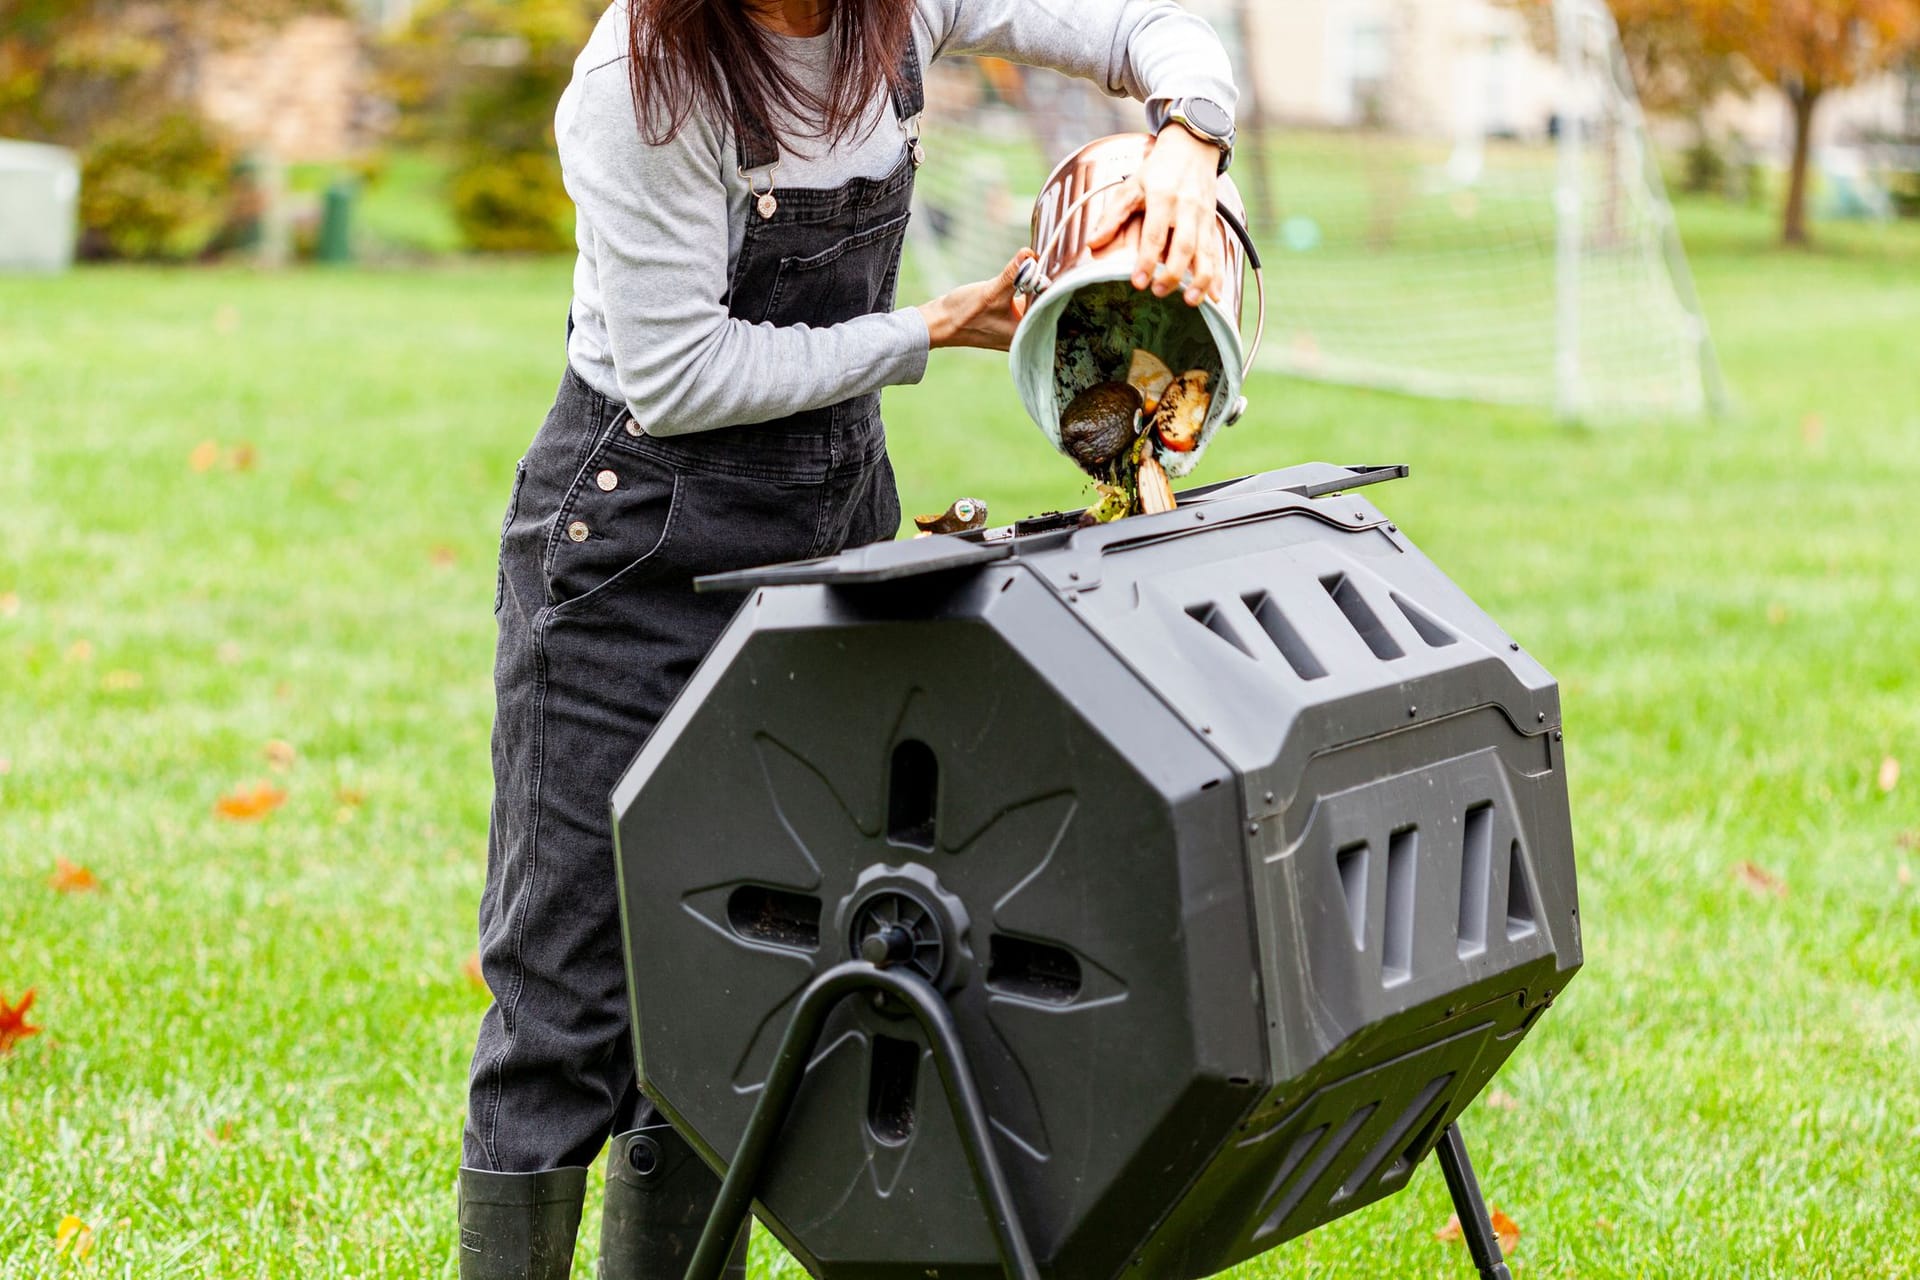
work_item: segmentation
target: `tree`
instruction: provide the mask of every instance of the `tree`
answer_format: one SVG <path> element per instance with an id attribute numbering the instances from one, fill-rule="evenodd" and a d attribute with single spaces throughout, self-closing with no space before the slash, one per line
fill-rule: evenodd
<path id="1" fill-rule="evenodd" d="M 1816 112 L 1826 94 L 1892 68 L 1920 47 L 1920 0 L 1684 0 L 1697 14 L 1707 45 L 1737 55 L 1786 96 L 1793 115 L 1793 151 L 1781 236 L 1787 244 L 1804 245 L 1811 241 L 1806 214 L 1809 164 Z"/>

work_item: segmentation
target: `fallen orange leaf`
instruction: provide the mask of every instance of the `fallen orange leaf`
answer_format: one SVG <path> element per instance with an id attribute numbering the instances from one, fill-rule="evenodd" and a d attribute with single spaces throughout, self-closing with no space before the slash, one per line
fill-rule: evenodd
<path id="1" fill-rule="evenodd" d="M 286 791 L 265 782 L 259 782 L 248 788 L 242 788 L 216 801 L 215 811 L 218 816 L 235 821 L 254 820 L 263 818 L 282 805 L 286 798 Z"/>
<path id="2" fill-rule="evenodd" d="M 25 1018 L 35 999 L 35 990 L 29 988 L 17 1005 L 10 1005 L 5 996 L 0 994 L 0 1053 L 10 1052 L 21 1040 L 40 1033 L 41 1028 L 27 1023 Z"/>
<path id="3" fill-rule="evenodd" d="M 1500 1244 L 1503 1254 L 1510 1255 L 1517 1249 L 1521 1233 L 1520 1228 L 1512 1218 L 1497 1207 L 1492 1207 L 1490 1217 L 1495 1234 Z"/>
<path id="4" fill-rule="evenodd" d="M 283 772 L 291 768 L 297 758 L 297 751 L 290 743 L 276 739 L 268 742 L 264 748 L 264 755 L 271 768 Z"/>
<path id="5" fill-rule="evenodd" d="M 1825 423 L 1821 415 L 1815 413 L 1804 416 L 1800 426 L 1803 443 L 1811 447 L 1817 447 L 1823 442 L 1825 434 Z"/>
<path id="6" fill-rule="evenodd" d="M 1787 896 L 1787 885 L 1780 878 L 1751 862 L 1744 861 L 1737 864 L 1733 870 L 1734 879 L 1743 887 L 1758 896 L 1771 896 L 1782 899 Z"/>
<path id="7" fill-rule="evenodd" d="M 1896 787 L 1900 779 L 1901 767 L 1897 758 L 1889 756 L 1883 759 L 1878 770 L 1876 781 L 1881 793 L 1891 793 Z"/>
<path id="8" fill-rule="evenodd" d="M 20 599 L 16 592 L 9 591 L 0 594 L 0 617 L 12 617 L 17 615 L 20 609 Z"/>
<path id="9" fill-rule="evenodd" d="M 0 757 L 0 776 L 6 776 L 12 772 L 12 761 L 10 757 Z"/>
<path id="10" fill-rule="evenodd" d="M 74 1260 L 84 1260 L 92 1252 L 95 1242 L 94 1232 L 90 1225 L 75 1215 L 67 1214 L 61 1219 L 56 1231 L 56 1251 L 59 1256 L 70 1257 Z"/>
<path id="11" fill-rule="evenodd" d="M 437 545 L 432 548 L 430 555 L 431 561 L 436 567 L 451 567 L 456 563 L 457 555 L 453 547 L 445 545 Z"/>
<path id="12" fill-rule="evenodd" d="M 1901 848 L 1914 851 L 1920 851 L 1920 830 L 1902 832 L 1896 838 L 1896 845 Z M 4 773 L 5 769 L 0 769 L 0 773 Z"/>
<path id="13" fill-rule="evenodd" d="M 486 984 L 479 955 L 476 951 L 470 954 L 462 963 L 462 972 L 473 985 L 484 989 Z"/>
<path id="14" fill-rule="evenodd" d="M 1511 1254 L 1517 1247 L 1521 1232 L 1514 1220 L 1496 1206 L 1490 1206 L 1490 1220 L 1503 1254 Z M 1435 1239 L 1444 1242 L 1455 1242 L 1463 1239 L 1463 1230 L 1457 1213 L 1450 1216 L 1448 1220 L 1435 1234 Z"/>
<path id="15" fill-rule="evenodd" d="M 203 473 L 209 470 L 218 462 L 220 455 L 220 446 L 216 440 L 204 440 L 193 449 L 189 457 L 189 465 L 194 472 Z"/>
<path id="16" fill-rule="evenodd" d="M 68 648 L 65 655 L 67 660 L 75 662 L 89 662 L 93 657 L 94 651 L 92 643 L 88 639 L 83 638 L 74 641 Z"/>
<path id="17" fill-rule="evenodd" d="M 1502 1090 L 1496 1088 L 1489 1091 L 1484 1097 L 1485 1104 L 1491 1109 L 1511 1112 L 1518 1111 L 1521 1105 L 1518 1099 Z"/>
<path id="18" fill-rule="evenodd" d="M 93 891 L 99 887 L 98 880 L 88 868 L 74 863 L 62 856 L 57 856 L 55 870 L 49 879 L 50 886 L 57 891 L 68 894 Z"/>
<path id="19" fill-rule="evenodd" d="M 234 447 L 228 458 L 228 465 L 235 471 L 251 471 L 257 460 L 257 451 L 251 443 L 242 442 Z"/>

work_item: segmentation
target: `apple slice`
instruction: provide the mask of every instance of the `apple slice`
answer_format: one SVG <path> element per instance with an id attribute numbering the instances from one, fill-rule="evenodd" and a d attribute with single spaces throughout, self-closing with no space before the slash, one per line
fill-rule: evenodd
<path id="1" fill-rule="evenodd" d="M 1145 413 L 1150 417 L 1157 409 L 1160 400 L 1174 379 L 1171 369 L 1154 354 L 1143 349 L 1136 349 L 1133 354 L 1131 366 L 1127 380 L 1141 395 L 1145 404 Z"/>

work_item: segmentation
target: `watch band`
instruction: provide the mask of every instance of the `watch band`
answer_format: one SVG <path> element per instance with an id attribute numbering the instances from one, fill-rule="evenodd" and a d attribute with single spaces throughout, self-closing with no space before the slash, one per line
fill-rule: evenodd
<path id="1" fill-rule="evenodd" d="M 1219 172 L 1224 175 L 1230 169 L 1234 155 L 1237 131 L 1233 126 L 1231 114 L 1223 107 L 1206 99 L 1183 98 L 1157 99 L 1149 104 L 1149 121 L 1157 137 L 1168 125 L 1176 123 L 1201 140 L 1218 147 L 1221 152 Z M 1198 111 L 1205 111 L 1227 123 L 1227 130 L 1223 135 L 1194 119 Z"/>

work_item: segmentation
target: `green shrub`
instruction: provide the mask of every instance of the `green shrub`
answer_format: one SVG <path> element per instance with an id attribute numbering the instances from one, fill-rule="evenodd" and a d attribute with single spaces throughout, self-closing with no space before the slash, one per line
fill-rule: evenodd
<path id="1" fill-rule="evenodd" d="M 181 110 L 145 119 L 128 120 L 102 130 L 85 153 L 79 214 L 89 254 L 148 260 L 183 260 L 197 257 L 210 246 L 228 220 L 233 155 L 200 119 Z"/>
<path id="2" fill-rule="evenodd" d="M 451 196 L 455 219 L 468 246 L 483 253 L 533 253 L 562 251 L 572 246 L 570 215 L 573 207 L 564 189 L 557 159 L 550 153 L 523 152 L 469 157 L 451 176 Z"/>

